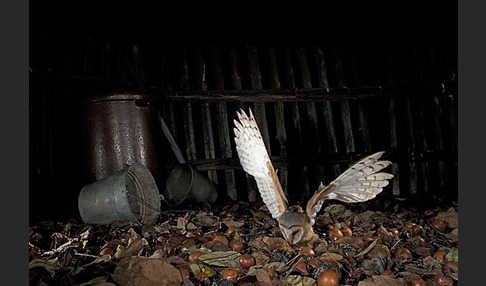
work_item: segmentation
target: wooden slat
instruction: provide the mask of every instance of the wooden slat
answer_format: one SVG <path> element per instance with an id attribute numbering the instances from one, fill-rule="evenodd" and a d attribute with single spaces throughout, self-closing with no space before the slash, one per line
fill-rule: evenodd
<path id="1" fill-rule="evenodd" d="M 358 121 L 359 125 L 357 130 L 361 140 L 360 145 L 364 152 L 369 152 L 372 150 L 371 143 L 371 139 L 369 131 L 368 120 L 366 109 L 364 106 L 363 100 L 358 100 L 357 104 L 358 114 Z M 352 68 L 353 80 L 354 86 L 361 86 L 362 81 L 359 77 L 358 68 L 358 58 L 355 54 L 351 56 L 352 62 Z"/>
<path id="2" fill-rule="evenodd" d="M 226 168 L 242 170 L 239 160 L 236 158 L 216 159 L 202 159 L 189 162 L 190 164 L 194 166 L 199 170 L 205 171 L 210 170 L 222 170 Z M 338 154 L 335 154 L 331 157 L 320 157 L 316 158 L 316 161 L 325 166 L 330 166 L 338 164 L 349 165 L 366 156 L 371 155 L 370 153 L 355 153 L 351 154 L 347 153 L 342 153 Z M 424 153 L 418 153 L 416 157 L 421 158 L 419 162 L 428 162 L 432 163 L 438 161 L 444 161 L 457 162 L 454 158 L 455 154 L 448 152 L 426 152 Z M 272 165 L 277 168 L 286 168 L 293 167 L 298 168 L 301 164 L 289 162 L 288 159 L 277 156 L 271 156 Z"/>
<path id="3" fill-rule="evenodd" d="M 329 102 L 333 101 L 338 102 L 346 102 L 374 97 L 382 97 L 381 91 L 377 91 L 374 93 L 367 93 L 351 95 L 340 94 L 332 95 L 328 95 L 324 90 L 315 95 L 316 91 L 311 94 L 307 94 L 299 90 L 295 90 L 289 94 L 288 92 L 284 91 L 280 93 L 275 93 L 271 94 L 266 91 L 262 90 L 258 93 L 253 93 L 241 92 L 241 95 L 233 95 L 235 91 L 208 92 L 210 95 L 195 94 L 194 92 L 188 92 L 184 93 L 180 92 L 176 95 L 163 97 L 166 100 L 177 101 L 181 101 L 185 102 L 190 101 L 195 102 L 199 101 L 216 102 L 237 102 L 258 103 L 262 104 L 266 102 L 294 102 L 298 103 L 321 102 Z M 300 130 L 300 121 L 295 121 L 295 127 Z"/>
<path id="4" fill-rule="evenodd" d="M 429 186 L 430 170 L 429 162 L 421 160 L 422 158 L 419 153 L 428 151 L 428 146 L 427 139 L 425 135 L 425 129 L 424 106 L 424 99 L 420 93 L 418 98 L 417 96 L 417 103 L 416 105 L 417 109 L 416 118 L 414 126 L 415 130 L 415 144 L 417 152 L 415 157 L 421 161 L 418 165 L 418 173 L 421 180 L 421 186 L 423 190 L 424 195 L 429 194 L 430 190 Z"/>
<path id="5" fill-rule="evenodd" d="M 164 118 L 175 141 L 181 143 L 178 139 L 179 134 L 176 127 L 175 110 L 176 103 L 172 101 L 167 101 L 164 105 Z M 163 94 L 168 94 L 170 89 L 170 83 L 168 73 L 169 68 L 168 65 L 167 56 L 163 54 L 161 63 L 162 67 L 162 81 L 161 85 Z"/>
<path id="6" fill-rule="evenodd" d="M 184 132 L 186 144 L 186 157 L 189 161 L 197 159 L 197 155 L 195 139 L 193 118 L 192 103 L 188 102 L 184 104 L 183 112 L 184 114 Z M 186 54 L 186 49 L 184 49 L 181 68 L 181 73 L 179 81 L 179 88 L 188 90 L 190 88 L 189 73 L 189 69 Z"/>
<path id="7" fill-rule="evenodd" d="M 285 51 L 285 68 L 287 75 L 287 81 L 289 89 L 295 89 L 296 85 L 295 84 L 295 75 L 294 70 L 291 59 L 291 52 L 288 47 Z M 300 104 L 296 103 L 291 105 L 292 118 L 294 127 L 297 132 L 297 142 L 301 147 L 303 143 L 302 136 L 302 129 L 300 123 L 301 122 L 300 117 L 299 105 Z"/>
<path id="8" fill-rule="evenodd" d="M 311 133 L 314 140 L 318 147 L 321 148 L 321 138 L 319 130 L 318 123 L 316 105 L 314 102 L 307 102 L 306 105 L 307 116 L 308 116 L 311 126 Z M 312 88 L 311 78 L 307 58 L 306 54 L 304 49 L 300 48 L 297 51 L 298 58 L 299 60 L 300 68 L 302 75 L 302 82 L 304 88 Z M 316 150 L 318 153 L 322 150 Z"/>
<path id="9" fill-rule="evenodd" d="M 230 64 L 232 83 L 232 88 L 236 90 L 242 90 L 242 85 L 241 80 L 238 63 L 239 63 L 238 58 L 238 54 L 235 48 L 231 48 L 230 53 Z M 247 196 L 249 202 L 255 202 L 257 199 L 257 188 L 255 180 L 251 177 L 248 173 L 244 172 L 246 178 Z M 242 108 L 242 104 L 238 104 L 236 108 Z"/>
<path id="10" fill-rule="evenodd" d="M 233 89 L 238 90 L 242 90 L 242 85 L 238 67 L 239 67 L 238 56 L 237 52 L 235 48 L 231 48 L 229 53 L 230 57 L 230 69 L 232 85 Z"/>
<path id="11" fill-rule="evenodd" d="M 296 144 L 295 148 L 298 148 L 294 152 L 293 159 L 298 159 L 298 150 L 304 146 L 303 135 L 301 124 L 301 117 L 299 107 L 299 103 L 295 101 L 295 104 L 291 104 L 291 110 L 292 120 L 293 126 L 296 131 L 296 135 L 294 138 Z M 285 66 L 285 70 L 287 74 L 287 88 L 292 89 L 296 88 L 294 68 L 292 62 L 292 54 L 290 48 L 286 48 L 284 58 Z M 301 195 L 310 193 L 310 189 L 308 177 L 304 166 L 298 166 L 299 183 L 302 187 L 302 192 L 299 199 L 307 199 L 307 197 Z"/>
<path id="12" fill-rule="evenodd" d="M 409 93 L 403 96 L 403 101 L 405 109 L 405 114 L 407 123 L 408 143 L 408 148 L 407 153 L 409 154 L 408 161 L 409 172 L 408 176 L 409 180 L 409 192 L 416 195 L 418 186 L 418 176 L 416 162 L 415 129 L 415 122 L 414 117 L 412 113 L 411 101 Z"/>
<path id="13" fill-rule="evenodd" d="M 398 154 L 398 143 L 397 120 L 396 115 L 397 111 L 396 104 L 396 99 L 393 95 L 389 97 L 388 115 L 389 127 L 390 149 L 393 154 Z M 397 196 L 400 195 L 400 175 L 399 168 L 397 160 L 393 160 L 392 167 L 392 173 L 394 177 L 392 181 L 392 189 L 393 195 Z"/>
<path id="14" fill-rule="evenodd" d="M 432 99 L 433 123 L 434 137 L 436 141 L 435 145 L 439 151 L 446 151 L 445 144 L 443 133 L 443 130 L 441 122 L 441 118 L 443 117 L 443 112 L 442 108 L 441 103 L 438 96 L 434 95 Z M 438 161 L 438 172 L 440 191 L 443 195 L 446 191 L 447 185 L 447 179 L 448 173 L 447 166 L 444 161 Z"/>
<path id="15" fill-rule="evenodd" d="M 327 153 L 330 154 L 334 153 L 338 153 L 338 147 L 332 105 L 330 101 L 325 101 L 322 105 L 322 112 L 324 119 L 324 128 L 326 133 L 326 139 Z M 328 80 L 327 71 L 327 67 L 325 59 L 323 50 L 321 48 L 317 48 L 315 55 L 318 77 L 318 86 L 326 90 L 330 89 Z M 332 172 L 331 177 L 329 181 L 336 177 L 340 174 L 340 170 L 339 165 L 332 165 Z"/>
<path id="16" fill-rule="evenodd" d="M 389 130 L 390 150 L 392 154 L 398 154 L 398 142 L 399 142 L 397 126 L 397 113 L 398 109 L 396 106 L 396 99 L 395 95 L 397 94 L 396 82 L 393 76 L 393 59 L 391 56 L 387 56 L 387 70 L 386 75 L 387 79 L 387 83 L 391 88 L 391 94 L 388 100 L 388 114 Z M 393 161 L 392 159 L 392 173 L 394 177 L 392 181 L 392 193 L 396 196 L 400 195 L 400 173 L 399 166 L 397 160 L 398 156 L 397 155 Z"/>
<path id="17" fill-rule="evenodd" d="M 218 124 L 218 131 L 219 145 L 223 158 L 232 158 L 231 140 L 230 135 L 228 117 L 227 105 L 225 102 L 217 103 L 217 112 L 216 116 Z M 225 84 L 220 55 L 220 50 L 212 47 L 211 54 L 212 62 L 213 66 L 212 70 L 215 83 L 215 88 L 218 90 L 224 90 Z M 235 174 L 233 170 L 230 169 L 225 171 L 225 179 L 228 196 L 233 200 L 237 200 L 237 194 L 235 178 Z"/>
<path id="18" fill-rule="evenodd" d="M 213 159 L 216 158 L 215 146 L 214 139 L 210 109 L 209 102 L 202 102 L 200 107 L 201 111 L 201 123 L 204 145 L 205 158 Z M 207 81 L 207 65 L 205 60 L 203 57 L 201 49 L 195 49 L 195 70 L 196 68 L 195 77 L 195 83 L 197 88 L 204 92 L 208 90 Z M 213 183 L 217 184 L 218 180 L 217 171 L 208 171 L 208 177 Z"/>
<path id="19" fill-rule="evenodd" d="M 249 69 L 251 81 L 251 88 L 261 90 L 263 89 L 260 70 L 259 66 L 259 62 L 258 53 L 256 47 L 249 47 L 248 51 L 249 65 Z M 264 103 L 254 103 L 254 115 L 257 122 L 260 128 L 264 142 L 266 146 L 268 153 L 271 154 L 271 150 L 269 133 L 266 115 L 265 107 Z"/>
<path id="20" fill-rule="evenodd" d="M 355 145 L 353 132 L 351 118 L 351 112 L 350 108 L 349 101 L 345 100 L 340 103 L 341 114 L 343 126 L 344 139 L 345 151 L 348 152 L 355 152 Z M 342 60 L 340 56 L 335 52 L 336 62 L 336 75 L 339 87 L 345 87 L 344 80 L 344 68 Z"/>
<path id="21" fill-rule="evenodd" d="M 319 127 L 317 114 L 316 103 L 314 102 L 305 102 L 305 108 L 309 121 L 310 127 L 309 129 L 312 140 L 309 139 L 306 145 L 307 145 L 311 152 L 314 152 L 319 155 L 322 151 L 321 137 Z M 302 77 L 302 84 L 304 88 L 312 88 L 312 84 L 310 72 L 306 52 L 306 50 L 302 48 L 297 48 L 297 56 L 299 64 Z M 317 190 L 320 182 L 323 178 L 323 170 L 322 165 L 316 164 L 309 166 L 312 168 L 311 173 L 314 173 L 314 180 L 317 181 L 315 185 L 315 190 Z M 311 194 L 304 193 L 304 196 L 310 198 Z M 304 167 L 307 169 L 307 166 Z"/>
<path id="22" fill-rule="evenodd" d="M 275 111 L 276 125 L 276 136 L 280 146 L 280 157 L 287 159 L 287 135 L 285 125 L 285 119 L 284 106 L 283 102 L 276 102 L 274 106 Z M 272 89 L 280 89 L 281 87 L 275 50 L 274 48 L 269 48 L 268 50 L 270 70 L 270 76 L 271 85 Z M 284 168 L 281 168 L 278 173 L 279 179 L 284 193 L 288 198 L 288 192 L 287 188 L 288 180 L 288 169 Z"/>

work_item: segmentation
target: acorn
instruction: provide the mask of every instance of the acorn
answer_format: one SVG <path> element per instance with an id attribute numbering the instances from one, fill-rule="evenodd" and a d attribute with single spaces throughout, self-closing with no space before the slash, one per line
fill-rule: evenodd
<path id="1" fill-rule="evenodd" d="M 305 275 L 306 274 L 308 274 L 307 267 L 305 263 L 303 262 L 299 262 L 301 263 L 298 263 L 295 267 L 296 270 Z"/>
<path id="2" fill-rule="evenodd" d="M 447 225 L 443 220 L 435 219 L 434 218 L 431 222 L 432 227 L 442 233 L 444 233 L 446 231 Z"/>
<path id="3" fill-rule="evenodd" d="M 408 221 L 404 223 L 404 227 L 408 229 L 412 229 L 416 224 L 412 222 Z"/>
<path id="4" fill-rule="evenodd" d="M 249 268 L 254 265 L 255 265 L 255 260 L 252 256 L 248 255 L 244 255 L 239 257 L 239 261 L 240 265 L 244 268 Z"/>
<path id="5" fill-rule="evenodd" d="M 314 250 L 310 247 L 304 247 L 300 252 L 301 255 L 312 257 L 316 255 L 315 254 Z"/>
<path id="6" fill-rule="evenodd" d="M 231 235 L 236 231 L 238 230 L 232 227 L 228 227 L 228 228 L 225 233 L 225 235 L 229 236 Z"/>
<path id="7" fill-rule="evenodd" d="M 340 229 L 336 228 L 334 228 L 328 232 L 328 237 L 333 241 L 334 241 L 340 238 L 344 237 L 344 236 Z"/>
<path id="8" fill-rule="evenodd" d="M 445 258 L 446 254 L 447 256 L 448 251 L 444 249 L 441 249 L 437 251 L 433 254 L 433 258 L 434 258 L 440 262 L 444 262 Z"/>
<path id="9" fill-rule="evenodd" d="M 421 232 L 423 229 L 424 228 L 420 225 L 416 224 L 412 227 L 412 232 L 416 234 Z"/>
<path id="10" fill-rule="evenodd" d="M 441 286 L 453 286 L 454 284 L 452 280 L 447 278 L 444 276 L 440 275 L 436 275 L 434 278 L 434 282 Z"/>
<path id="11" fill-rule="evenodd" d="M 389 269 L 385 270 L 381 275 L 385 275 L 390 276 L 394 278 L 395 276 L 393 272 Z"/>
<path id="12" fill-rule="evenodd" d="M 341 229 L 341 231 L 344 235 L 345 236 L 352 236 L 352 231 L 350 227 L 346 225 L 342 227 L 341 227 L 340 231 Z"/>
<path id="13" fill-rule="evenodd" d="M 434 213 L 434 211 L 432 210 L 426 210 L 424 213 L 424 215 L 428 217 L 433 215 Z"/>
<path id="14" fill-rule="evenodd" d="M 222 243 L 227 247 L 229 246 L 229 244 L 228 239 L 224 236 L 219 234 L 214 236 L 213 241 L 218 241 Z"/>
<path id="15" fill-rule="evenodd" d="M 112 255 L 113 253 L 113 249 L 108 247 L 106 247 L 102 249 L 101 248 L 100 255 L 104 256 L 105 255 Z"/>
<path id="16" fill-rule="evenodd" d="M 400 248 L 395 252 L 395 256 L 398 260 L 403 261 L 408 261 L 412 260 L 412 253 L 406 248 Z"/>
<path id="17" fill-rule="evenodd" d="M 227 268 L 222 271 L 222 278 L 226 280 L 229 280 L 236 283 L 239 277 L 239 273 L 240 274 L 238 270 L 229 268 Z"/>
<path id="18" fill-rule="evenodd" d="M 418 236 L 414 236 L 412 239 L 413 242 L 419 245 L 423 245 L 425 244 L 425 240 L 422 237 Z"/>
<path id="19" fill-rule="evenodd" d="M 239 240 L 237 240 L 233 239 L 233 241 L 232 239 L 229 245 L 232 250 L 237 252 L 241 252 L 244 248 L 244 247 L 243 243 Z"/>
<path id="20" fill-rule="evenodd" d="M 396 228 L 393 228 L 389 229 L 390 232 L 397 236 L 401 235 L 400 234 L 399 230 Z"/>
<path id="21" fill-rule="evenodd" d="M 203 272 L 199 272 L 199 273 L 195 275 L 195 277 L 198 281 L 203 282 L 207 280 L 209 280 L 208 277 L 208 275 L 207 274 Z"/>
<path id="22" fill-rule="evenodd" d="M 337 274 L 334 270 L 330 269 L 328 269 L 324 271 L 318 276 L 317 282 L 318 286 L 335 286 L 339 285 L 339 279 Z"/>
<path id="23" fill-rule="evenodd" d="M 191 263 L 193 263 L 197 261 L 199 257 L 203 254 L 201 251 L 194 251 L 196 252 L 192 252 L 188 257 L 188 261 Z"/>

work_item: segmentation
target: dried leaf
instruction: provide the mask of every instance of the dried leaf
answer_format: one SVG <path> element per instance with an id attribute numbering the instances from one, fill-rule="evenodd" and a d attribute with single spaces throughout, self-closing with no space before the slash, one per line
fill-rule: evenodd
<path id="1" fill-rule="evenodd" d="M 104 255 L 102 256 L 97 258 L 93 261 L 82 266 L 84 268 L 89 266 L 92 265 L 100 263 L 107 262 L 111 261 L 111 255 Z"/>
<path id="2" fill-rule="evenodd" d="M 330 252 L 326 252 L 328 253 L 323 253 L 323 254 L 319 256 L 319 260 L 323 262 L 338 262 L 343 260 L 343 256 L 339 254 Z"/>
<path id="3" fill-rule="evenodd" d="M 435 218 L 443 221 L 446 222 L 448 227 L 452 229 L 458 228 L 459 224 L 458 219 L 458 213 L 453 209 L 455 208 L 450 208 L 448 211 L 444 212 L 439 212 Z"/>
<path id="4" fill-rule="evenodd" d="M 269 251 L 280 250 L 284 250 L 292 254 L 295 253 L 294 249 L 290 247 L 289 243 L 284 239 L 279 237 L 274 237 L 276 238 L 270 237 L 264 237 L 262 241 L 266 244 Z"/>
<path id="5" fill-rule="evenodd" d="M 226 218 L 221 221 L 228 227 L 231 227 L 237 229 L 241 228 L 245 223 L 243 222 L 234 221 L 233 218 Z"/>
<path id="6" fill-rule="evenodd" d="M 142 257 L 128 257 L 121 260 L 118 264 L 112 276 L 115 281 L 121 286 L 144 286 L 149 285 L 157 286 L 180 285 L 182 281 L 181 275 L 177 268 L 162 260 Z"/>
<path id="7" fill-rule="evenodd" d="M 264 265 L 268 263 L 269 260 L 270 262 L 270 257 L 267 256 L 259 252 L 254 252 L 251 254 L 255 259 L 255 264 L 258 265 L 256 266 L 261 265 L 259 266 Z"/>
<path id="8" fill-rule="evenodd" d="M 189 264 L 189 266 L 191 271 L 194 275 L 195 276 L 201 272 L 202 272 L 202 270 L 200 266 L 198 266 L 200 265 L 196 263 L 193 263 Z"/>
<path id="9" fill-rule="evenodd" d="M 252 240 L 248 243 L 248 246 L 258 249 L 262 249 L 268 251 L 270 251 L 267 244 L 263 241 L 264 237 L 258 237 Z"/>
<path id="10" fill-rule="evenodd" d="M 177 228 L 181 230 L 185 230 L 186 223 L 186 219 L 183 217 L 179 217 L 177 220 Z"/>
<path id="11" fill-rule="evenodd" d="M 447 261 L 459 262 L 458 259 L 458 249 L 456 248 L 452 248 L 448 253 L 445 258 L 446 258 Z"/>
<path id="12" fill-rule="evenodd" d="M 315 280 L 309 277 L 306 277 L 298 275 L 289 275 L 286 280 L 288 282 L 292 285 L 297 286 L 313 286 L 317 285 Z"/>
<path id="13" fill-rule="evenodd" d="M 331 204 L 324 209 L 324 211 L 334 217 L 338 217 L 344 213 L 346 209 L 344 205 L 338 204 Z"/>
<path id="14" fill-rule="evenodd" d="M 41 259 L 35 259 L 31 261 L 30 260 L 28 268 L 29 270 L 37 267 L 41 267 L 53 275 L 56 270 L 60 268 L 55 264 Z"/>
<path id="15" fill-rule="evenodd" d="M 264 267 L 266 268 L 275 270 L 277 272 L 283 272 L 287 270 L 286 264 L 282 262 L 273 262 L 266 264 Z"/>
<path id="16" fill-rule="evenodd" d="M 119 259 L 126 258 L 124 257 L 134 256 L 138 254 L 140 250 L 142 250 L 144 246 L 148 245 L 148 242 L 143 238 L 139 238 L 135 240 L 127 247 L 126 248 L 121 245 L 119 245 L 114 256 L 114 258 Z"/>
<path id="17" fill-rule="evenodd" d="M 261 284 L 271 285 L 271 281 L 270 277 L 268 273 L 265 269 L 256 269 L 255 271 L 255 275 L 258 282 L 263 283 Z"/>
<path id="18" fill-rule="evenodd" d="M 115 284 L 107 282 L 106 283 L 107 277 L 105 276 L 101 276 L 90 280 L 90 281 L 79 284 L 73 285 L 76 286 L 102 286 L 115 285 Z"/>
<path id="19" fill-rule="evenodd" d="M 403 278 L 399 278 L 397 279 L 392 277 L 388 275 L 373 275 L 373 276 L 365 280 L 359 282 L 357 286 L 406 286 L 406 282 Z"/>
<path id="20" fill-rule="evenodd" d="M 241 255 L 240 253 L 233 251 L 214 251 L 216 252 L 212 252 L 205 254 L 201 255 L 199 258 L 200 261 L 209 265 L 232 268 L 238 268 L 239 266 L 239 262 L 238 260 Z"/>
<path id="21" fill-rule="evenodd" d="M 202 226 L 208 227 L 215 226 L 219 223 L 219 217 L 216 216 L 201 215 L 194 217 L 192 220 L 193 223 L 197 225 Z"/>
<path id="22" fill-rule="evenodd" d="M 188 231 L 192 231 L 197 229 L 197 227 L 194 223 L 190 222 L 189 222 L 186 227 L 186 228 Z"/>

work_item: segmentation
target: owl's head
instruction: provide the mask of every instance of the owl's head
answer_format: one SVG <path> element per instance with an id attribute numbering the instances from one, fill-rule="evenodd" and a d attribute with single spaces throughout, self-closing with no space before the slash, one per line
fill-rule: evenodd
<path id="1" fill-rule="evenodd" d="M 307 229 L 305 226 L 309 223 L 307 215 L 305 214 L 300 206 L 290 206 L 278 219 L 279 227 L 285 239 L 293 245 L 299 243 L 306 236 L 305 233 Z"/>

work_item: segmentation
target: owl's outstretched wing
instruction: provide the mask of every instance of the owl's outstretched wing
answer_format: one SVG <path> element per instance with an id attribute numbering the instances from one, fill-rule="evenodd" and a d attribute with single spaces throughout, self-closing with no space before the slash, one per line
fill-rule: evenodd
<path id="1" fill-rule="evenodd" d="M 379 161 L 384 152 L 378 152 L 362 159 L 350 167 L 327 186 L 325 187 L 321 184 L 317 192 L 311 197 L 306 207 L 306 212 L 313 224 L 316 215 L 320 210 L 325 199 L 334 199 L 349 203 L 362 202 L 372 199 L 383 190 L 383 188 L 389 184 L 389 180 L 393 178 L 393 175 L 379 171 L 389 166 L 392 162 L 383 160 Z"/>
<path id="2" fill-rule="evenodd" d="M 285 212 L 288 203 L 271 162 L 259 129 L 250 108 L 249 116 L 241 109 L 237 114 L 239 121 L 234 120 L 235 128 L 234 128 L 236 148 L 242 167 L 246 172 L 254 177 L 257 184 L 258 189 L 263 201 L 269 210 L 273 218 L 278 218 L 281 214 Z"/>

